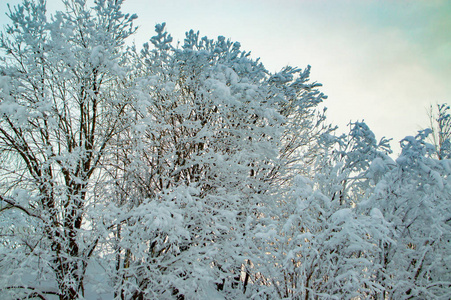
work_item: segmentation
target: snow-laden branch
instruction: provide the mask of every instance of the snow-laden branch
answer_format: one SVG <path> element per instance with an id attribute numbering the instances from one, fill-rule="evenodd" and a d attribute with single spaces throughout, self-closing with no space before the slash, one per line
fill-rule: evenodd
<path id="1" fill-rule="evenodd" d="M 14 200 L 0 195 L 0 201 L 2 201 L 10 205 L 8 206 L 2 207 L 0 211 L 1 213 L 1 211 L 9 209 L 14 208 L 18 209 L 28 215 L 28 216 L 37 218 L 43 221 L 45 221 L 44 220 L 41 215 L 36 214 L 32 212 L 28 209 L 19 204 Z"/>

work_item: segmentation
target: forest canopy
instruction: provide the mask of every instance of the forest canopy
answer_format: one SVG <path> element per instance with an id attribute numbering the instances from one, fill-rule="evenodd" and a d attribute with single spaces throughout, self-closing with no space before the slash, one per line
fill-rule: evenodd
<path id="1" fill-rule="evenodd" d="M 389 138 L 378 139 L 363 121 L 350 122 L 348 134 L 336 134 L 337 128 L 328 122 L 323 104 L 327 97 L 320 91 L 321 84 L 310 81 L 310 66 L 302 68 L 288 66 L 272 74 L 237 43 L 220 36 L 212 40 L 190 29 L 182 43 L 175 43 L 163 24 L 156 25 L 154 35 L 142 47 L 126 45 L 137 29 L 133 24 L 136 16 L 121 12 L 122 0 L 97 0 L 92 8 L 82 0 L 64 0 L 65 10 L 48 15 L 44 0 L 26 0 L 8 13 L 10 22 L 0 37 L 0 298 L 7 299 L 366 299 L 451 299 L 451 119 L 447 103 L 431 108 L 431 127 L 401 140 L 402 154 L 392 159 Z"/>

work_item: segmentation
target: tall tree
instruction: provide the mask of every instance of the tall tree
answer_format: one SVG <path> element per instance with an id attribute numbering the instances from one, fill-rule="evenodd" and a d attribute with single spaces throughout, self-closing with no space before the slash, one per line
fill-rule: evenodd
<path id="1" fill-rule="evenodd" d="M 288 67 L 275 74 L 270 74 L 258 60 L 253 60 L 248 53 L 240 49 L 240 45 L 220 37 L 216 40 L 201 37 L 193 31 L 188 32 L 181 48 L 172 47 L 172 37 L 165 31 L 165 24 L 156 25 L 156 34 L 136 57 L 138 61 L 136 95 L 134 104 L 136 123 L 128 133 L 128 143 L 118 155 L 124 170 L 116 195 L 121 195 L 119 206 L 125 209 L 113 244 L 117 250 L 116 279 L 119 294 L 125 296 L 173 295 L 179 297 L 194 297 L 214 292 L 227 294 L 233 298 L 242 297 L 249 284 L 249 273 L 246 269 L 250 266 L 258 250 L 254 244 L 252 231 L 262 214 L 262 208 L 275 197 L 274 193 L 286 183 L 289 177 L 300 172 L 298 154 L 315 148 L 314 135 L 329 129 L 321 127 L 325 117 L 322 113 L 315 115 L 316 106 L 326 97 L 316 89 L 320 84 L 308 83 L 310 67 L 304 70 Z"/>
<path id="2" fill-rule="evenodd" d="M 281 201 L 274 204 L 265 224 L 255 236 L 266 242 L 263 265 L 260 277 L 262 281 L 271 283 L 271 288 L 266 289 L 271 298 L 311 299 L 318 297 L 343 298 L 366 297 L 379 288 L 373 279 L 380 266 L 372 261 L 378 255 L 379 249 L 375 241 L 387 239 L 386 224 L 380 221 L 380 214 L 376 210 L 369 213 L 363 212 L 357 207 L 373 184 L 371 180 L 371 161 L 378 160 L 389 163 L 391 159 L 387 156 L 390 151 L 387 139 L 376 140 L 374 135 L 364 122 L 350 123 L 350 134 L 336 137 L 327 131 L 317 138 L 322 150 L 317 152 L 314 170 L 310 178 L 298 175 L 292 179 L 290 191 L 283 196 Z"/>
<path id="3" fill-rule="evenodd" d="M 130 98 L 126 90 L 128 83 L 124 53 L 124 40 L 134 32 L 132 21 L 135 17 L 121 13 L 120 7 L 121 1 L 96 1 L 94 9 L 88 9 L 84 1 L 64 1 L 66 11 L 57 13 L 48 19 L 44 0 L 26 1 L 10 10 L 9 16 L 11 23 L 0 37 L 0 46 L 5 54 L 0 66 L 1 81 L 0 102 L 0 149 L 3 162 L 1 169 L 3 180 L 1 185 L 2 219 L 10 235 L 2 240 L 1 285 L 3 291 L 9 291 L 17 297 L 37 297 L 44 298 L 46 294 L 56 294 L 61 299 L 74 299 L 84 294 L 84 280 L 89 260 L 98 242 L 95 226 L 97 215 L 90 209 L 105 199 L 96 190 L 103 160 L 110 155 L 113 139 L 128 126 L 126 111 Z M 56 288 L 45 287 L 50 282 L 56 282 Z M 15 222 L 16 217 L 20 219 L 20 223 Z"/>

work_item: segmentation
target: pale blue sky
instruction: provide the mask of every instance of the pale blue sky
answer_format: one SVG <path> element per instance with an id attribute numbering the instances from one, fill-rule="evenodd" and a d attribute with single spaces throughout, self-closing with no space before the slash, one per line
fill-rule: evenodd
<path id="1" fill-rule="evenodd" d="M 270 71 L 277 71 L 287 64 L 302 67 L 312 65 L 311 79 L 323 83 L 323 90 L 329 97 L 325 104 L 329 108 L 328 115 L 331 122 L 339 125 L 342 131 L 346 131 L 346 124 L 351 120 L 365 120 L 379 138 L 385 136 L 394 138 L 393 146 L 398 153 L 398 141 L 407 135 L 414 135 L 416 131 L 428 125 L 426 110 L 430 103 L 451 102 L 451 1 L 439 0 L 400 0 L 396 1 L 380 0 L 375 1 L 355 0 L 206 0 L 167 0 L 163 1 L 143 0 L 126 0 L 123 7 L 125 12 L 138 13 L 136 24 L 140 26 L 134 41 L 139 45 L 152 36 L 155 24 L 166 21 L 168 31 L 178 40 L 183 40 L 184 34 L 189 29 L 199 30 L 201 34 L 213 38 L 222 35 L 240 42 L 245 50 L 252 51 L 253 57 L 259 57 Z M 6 3 L 17 4 L 20 0 L 0 0 L 0 23 L 5 24 Z M 50 12 L 59 6 L 59 0 L 47 0 Z"/>

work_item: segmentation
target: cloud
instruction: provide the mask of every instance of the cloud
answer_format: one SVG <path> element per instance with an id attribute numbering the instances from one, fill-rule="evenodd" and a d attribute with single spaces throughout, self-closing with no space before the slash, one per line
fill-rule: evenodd
<path id="1" fill-rule="evenodd" d="M 350 0 L 221 0 L 217 1 L 203 0 L 186 1 L 182 0 L 154 1 L 125 1 L 123 7 L 125 12 L 138 13 L 139 17 L 135 23 L 141 27 L 135 37 L 138 46 L 147 41 L 154 33 L 155 23 L 167 22 L 167 28 L 176 40 L 183 41 L 185 30 L 194 29 L 212 38 L 222 35 L 240 42 L 244 50 L 251 50 L 254 57 L 261 57 L 262 61 L 270 71 L 276 71 L 288 64 L 301 67 L 312 64 L 312 79 L 324 84 L 323 91 L 330 96 L 325 105 L 329 107 L 330 120 L 344 128 L 350 120 L 365 119 L 378 136 L 386 135 L 398 141 L 406 135 L 412 135 L 422 126 L 427 126 L 426 108 L 430 103 L 451 101 L 451 19 L 451 2 L 446 0 L 406 0 L 392 1 L 384 0 L 372 1 Z M 7 8 L 0 4 L 0 10 Z"/>
<path id="2" fill-rule="evenodd" d="M 384 1 L 373 1 L 369 10 L 363 12 L 368 24 L 378 30 L 393 29 L 399 30 L 406 39 L 413 45 L 419 48 L 418 57 L 428 62 L 436 71 L 450 76 L 451 68 L 451 17 L 451 1 L 420 1 L 416 0 L 410 1 Z"/>
<path id="3" fill-rule="evenodd" d="M 307 1 L 300 1 L 306 6 L 297 12 L 294 6 L 290 11 L 298 14 L 299 18 L 278 37 L 281 55 L 275 55 L 277 49 L 271 49 L 273 54 L 267 59 L 263 56 L 263 61 L 281 65 L 289 59 L 293 65 L 303 61 L 312 65 L 312 77 L 325 85 L 323 89 L 330 97 L 326 104 L 329 108 L 329 118 L 343 128 L 350 120 L 365 119 L 379 137 L 383 135 L 394 138 L 396 151 L 400 150 L 395 144 L 406 135 L 414 135 L 417 130 L 428 125 L 426 110 L 430 103 L 450 101 L 451 88 L 449 84 L 451 77 L 449 42 L 447 36 L 451 33 L 450 22 L 446 15 L 448 5 L 442 1 L 428 3 L 417 1 L 404 2 L 374 1 L 318 1 L 314 3 Z"/>

